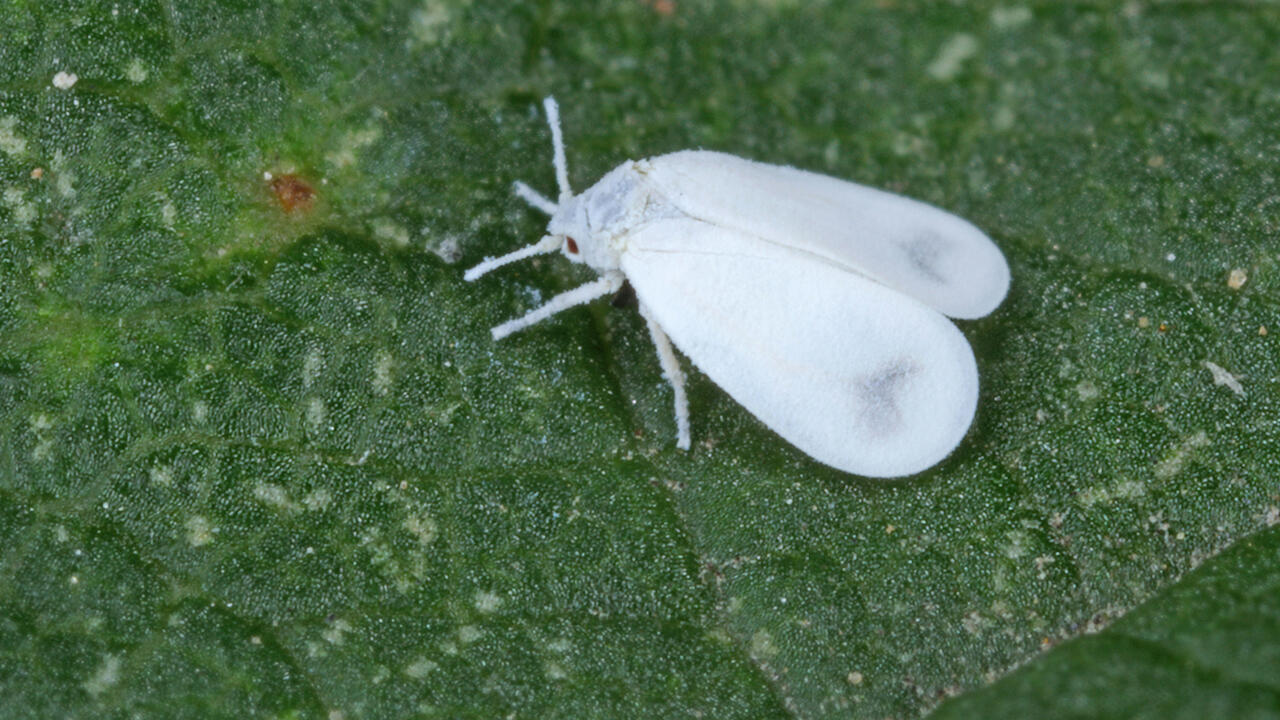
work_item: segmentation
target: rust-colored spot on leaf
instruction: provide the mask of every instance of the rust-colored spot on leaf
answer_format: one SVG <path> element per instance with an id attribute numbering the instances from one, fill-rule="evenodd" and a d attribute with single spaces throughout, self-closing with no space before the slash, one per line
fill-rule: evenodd
<path id="1" fill-rule="evenodd" d="M 292 212 L 296 209 L 308 209 L 315 197 L 315 192 L 311 185 L 296 174 L 282 174 L 271 179 L 270 186 L 278 201 L 285 212 Z"/>
<path id="2" fill-rule="evenodd" d="M 675 14 L 676 10 L 676 6 L 674 0 L 645 0 L 645 4 L 649 5 L 657 14 L 665 17 L 669 17 Z"/>

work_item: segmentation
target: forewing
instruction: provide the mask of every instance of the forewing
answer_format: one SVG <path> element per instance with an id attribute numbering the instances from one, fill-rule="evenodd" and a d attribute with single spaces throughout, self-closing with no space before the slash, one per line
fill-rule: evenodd
<path id="1" fill-rule="evenodd" d="M 832 177 L 788 167 L 765 164 L 717 152 L 685 151 L 648 159 L 645 174 L 652 186 L 682 212 L 720 227 L 736 229 L 778 244 L 811 253 L 910 295 L 950 317 L 967 318 L 983 317 L 999 305 L 1009 288 L 1009 268 L 1002 253 L 983 232 L 964 219 L 923 202 Z"/>
<path id="2" fill-rule="evenodd" d="M 924 470 L 944 458 L 962 439 L 975 411 L 978 385 L 975 363 L 967 340 L 944 316 L 910 297 L 802 252 L 765 242 L 745 233 L 688 218 L 652 222 L 629 236 L 621 264 L 638 297 L 690 361 L 775 432 L 817 460 L 844 471 L 872 477 L 896 477 Z"/>

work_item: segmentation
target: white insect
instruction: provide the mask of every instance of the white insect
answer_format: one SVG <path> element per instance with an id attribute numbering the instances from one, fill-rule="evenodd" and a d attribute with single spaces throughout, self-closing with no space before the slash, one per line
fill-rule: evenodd
<path id="1" fill-rule="evenodd" d="M 578 196 L 570 190 L 557 104 L 549 96 L 544 103 L 552 135 L 559 196 L 555 203 L 518 181 L 513 188 L 523 200 L 552 216 L 541 241 L 498 258 L 488 258 L 464 274 L 469 282 L 504 264 L 557 250 L 600 273 L 599 279 L 562 294 L 524 316 L 492 328 L 495 341 L 566 309 L 618 291 L 629 279 L 674 395 L 678 448 L 689 449 L 690 433 L 684 379 L 671 342 L 710 378 L 774 431 L 816 460 L 844 471 L 872 477 L 893 477 L 918 473 L 945 458 L 965 435 L 976 409 L 978 382 L 975 360 L 966 339 L 945 316 L 977 319 L 1000 304 L 1010 283 L 1009 265 L 991 240 L 969 222 L 922 202 L 819 174 L 708 151 L 684 151 L 620 165 Z"/>

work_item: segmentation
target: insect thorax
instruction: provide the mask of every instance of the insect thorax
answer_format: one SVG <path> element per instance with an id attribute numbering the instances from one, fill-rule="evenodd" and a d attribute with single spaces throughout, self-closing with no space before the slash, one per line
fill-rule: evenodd
<path id="1" fill-rule="evenodd" d="M 574 262 L 582 262 L 601 272 L 619 269 L 621 254 L 625 248 L 628 235 L 644 224 L 658 218 L 671 217 L 682 214 L 646 180 L 643 162 L 627 161 L 604 176 L 587 190 L 562 203 L 548 225 L 548 234 L 574 238 L 577 252 L 567 243 L 565 253 Z"/>

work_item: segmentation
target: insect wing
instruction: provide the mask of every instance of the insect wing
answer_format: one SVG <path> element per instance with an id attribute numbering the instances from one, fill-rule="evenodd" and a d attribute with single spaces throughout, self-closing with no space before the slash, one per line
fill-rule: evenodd
<path id="1" fill-rule="evenodd" d="M 646 179 L 682 212 L 716 226 L 737 229 L 769 241 L 814 254 L 840 266 L 865 275 L 909 295 L 953 318 L 983 317 L 999 305 L 1008 290 L 1010 273 L 1002 253 L 981 230 L 959 217 L 928 204 L 899 195 L 800 169 L 761 163 L 721 153 L 706 151 L 684 151 L 648 159 Z"/>
<path id="2" fill-rule="evenodd" d="M 894 477 L 922 471 L 945 457 L 963 437 L 975 412 L 978 382 L 973 354 L 964 336 L 944 316 L 908 296 L 799 251 L 772 244 L 736 230 L 685 218 L 650 222 L 629 236 L 621 265 L 641 301 L 683 353 L 723 389 L 778 434 L 819 461 L 847 472 L 876 477 Z"/>

